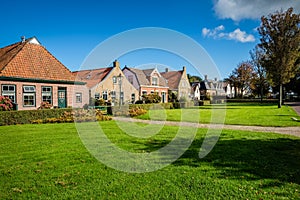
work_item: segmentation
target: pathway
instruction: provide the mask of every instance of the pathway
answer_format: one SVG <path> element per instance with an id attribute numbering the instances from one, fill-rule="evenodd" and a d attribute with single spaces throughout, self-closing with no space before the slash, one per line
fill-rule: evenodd
<path id="1" fill-rule="evenodd" d="M 284 104 L 291 106 L 300 117 L 300 102 L 287 102 Z"/>
<path id="2" fill-rule="evenodd" d="M 299 137 L 300 137 L 300 127 L 273 127 L 253 126 L 234 125 L 210 124 L 202 124 L 190 122 L 185 122 L 165 121 L 145 120 L 137 119 L 126 117 L 114 117 L 113 119 L 118 121 L 133 122 L 138 122 L 152 124 L 159 124 L 173 126 L 184 126 L 200 128 L 211 128 L 220 129 L 241 130 L 249 131 L 264 132 L 270 132 L 282 134 L 293 135 Z M 299 108 L 300 110 L 300 106 L 299 104 Z"/>

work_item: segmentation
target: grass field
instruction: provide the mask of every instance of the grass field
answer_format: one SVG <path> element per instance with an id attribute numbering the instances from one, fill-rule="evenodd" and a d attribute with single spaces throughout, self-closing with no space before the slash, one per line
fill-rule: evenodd
<path id="1" fill-rule="evenodd" d="M 198 154 L 203 138 L 206 133 L 206 129 L 199 129 L 195 140 L 183 156 L 175 162 L 165 168 L 154 172 L 137 174 L 121 172 L 107 167 L 99 162 L 92 156 L 88 152 L 81 142 L 74 124 L 44 124 L 40 125 L 21 125 L 0 127 L 0 199 L 140 199 L 300 199 L 300 138 L 290 136 L 268 133 L 261 133 L 224 130 L 219 141 L 211 153 L 203 159 L 198 159 Z M 144 139 L 131 137 L 121 131 L 113 120 L 108 122 L 100 122 L 101 126 L 110 139 L 120 147 L 129 151 L 139 152 L 144 151 L 152 151 L 159 148 L 169 142 L 177 132 L 178 128 L 165 126 L 157 135 Z"/>
<path id="2" fill-rule="evenodd" d="M 288 106 L 284 106 L 280 109 L 277 108 L 277 104 L 270 104 L 248 103 L 229 103 L 225 105 L 213 105 L 188 108 L 184 112 L 188 113 L 181 120 L 182 110 L 178 109 L 164 110 L 152 110 L 144 115 L 138 117 L 142 119 L 164 120 L 165 119 L 171 121 L 185 121 L 190 122 L 211 123 L 209 122 L 215 123 L 215 120 L 211 118 L 212 116 L 212 110 L 217 115 L 219 111 L 221 115 L 226 113 L 225 124 L 247 125 L 266 126 L 280 126 L 284 127 L 291 126 L 300 126 L 300 123 L 292 120 L 291 117 L 299 117 L 296 113 L 292 108 Z"/>

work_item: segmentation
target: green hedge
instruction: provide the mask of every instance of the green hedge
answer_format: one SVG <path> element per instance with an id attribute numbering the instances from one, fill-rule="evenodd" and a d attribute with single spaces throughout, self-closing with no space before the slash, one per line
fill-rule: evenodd
<path id="1" fill-rule="evenodd" d="M 59 118 L 66 111 L 70 112 L 73 110 L 69 108 L 65 109 L 52 109 L 34 110 L 14 111 L 4 111 L 0 112 L 0 126 L 6 125 L 25 124 L 30 124 L 32 121 L 37 120 L 45 120 L 48 118 Z"/>
<path id="2" fill-rule="evenodd" d="M 226 102 L 229 103 L 259 103 L 262 101 L 259 99 L 227 99 Z M 263 99 L 262 103 L 276 103 L 279 101 L 276 99 Z"/>
<path id="3" fill-rule="evenodd" d="M 148 110 L 151 108 L 152 109 L 173 109 L 174 107 L 173 108 L 173 103 L 161 103 L 157 104 L 133 104 L 129 105 L 130 110 L 132 108 L 138 108 Z"/>

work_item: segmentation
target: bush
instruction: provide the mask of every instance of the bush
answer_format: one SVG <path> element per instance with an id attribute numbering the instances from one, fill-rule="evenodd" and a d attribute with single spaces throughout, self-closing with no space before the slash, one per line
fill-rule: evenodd
<path id="1" fill-rule="evenodd" d="M 147 111 L 147 110 L 140 108 L 131 108 L 129 111 L 130 118 L 131 117 L 133 117 L 142 115 L 148 112 Z"/>
<path id="2" fill-rule="evenodd" d="M 174 108 L 172 103 L 161 103 L 157 104 L 133 104 L 129 105 L 130 110 L 132 108 L 141 108 L 146 110 L 150 110 L 150 108 L 153 109 L 172 109 Z"/>
<path id="3" fill-rule="evenodd" d="M 74 122 L 74 118 L 79 122 L 84 121 L 107 120 L 111 120 L 112 118 L 108 116 L 104 115 L 99 111 L 94 109 L 90 110 L 76 109 L 77 110 L 67 109 L 42 109 L 40 110 L 34 110 L 16 111 L 4 112 L 0 112 L 0 126 L 7 125 L 24 124 L 28 124 L 32 123 L 36 124 L 45 123 L 57 123 L 70 122 Z"/>
<path id="4" fill-rule="evenodd" d="M 48 102 L 42 102 L 39 108 L 37 109 L 49 109 L 53 106 Z"/>
<path id="5" fill-rule="evenodd" d="M 11 110 L 12 106 L 13 107 L 11 99 L 7 98 L 9 97 L 0 96 L 0 111 L 7 111 Z"/>

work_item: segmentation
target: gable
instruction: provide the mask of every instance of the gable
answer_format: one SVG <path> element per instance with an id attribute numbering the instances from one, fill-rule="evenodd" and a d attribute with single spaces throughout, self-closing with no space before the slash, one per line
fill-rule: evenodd
<path id="1" fill-rule="evenodd" d="M 178 90 L 178 88 L 182 75 L 182 71 L 170 71 L 168 72 L 162 72 L 161 74 L 167 81 L 168 87 L 169 85 L 170 90 Z"/>
<path id="2" fill-rule="evenodd" d="M 86 84 L 88 88 L 92 88 L 93 87 L 105 79 L 106 76 L 110 73 L 113 68 L 114 67 L 110 67 L 106 68 L 102 68 L 89 70 L 84 70 L 73 72 L 74 76 L 76 76 L 76 79 L 82 81 L 86 82 L 88 84 Z"/>

